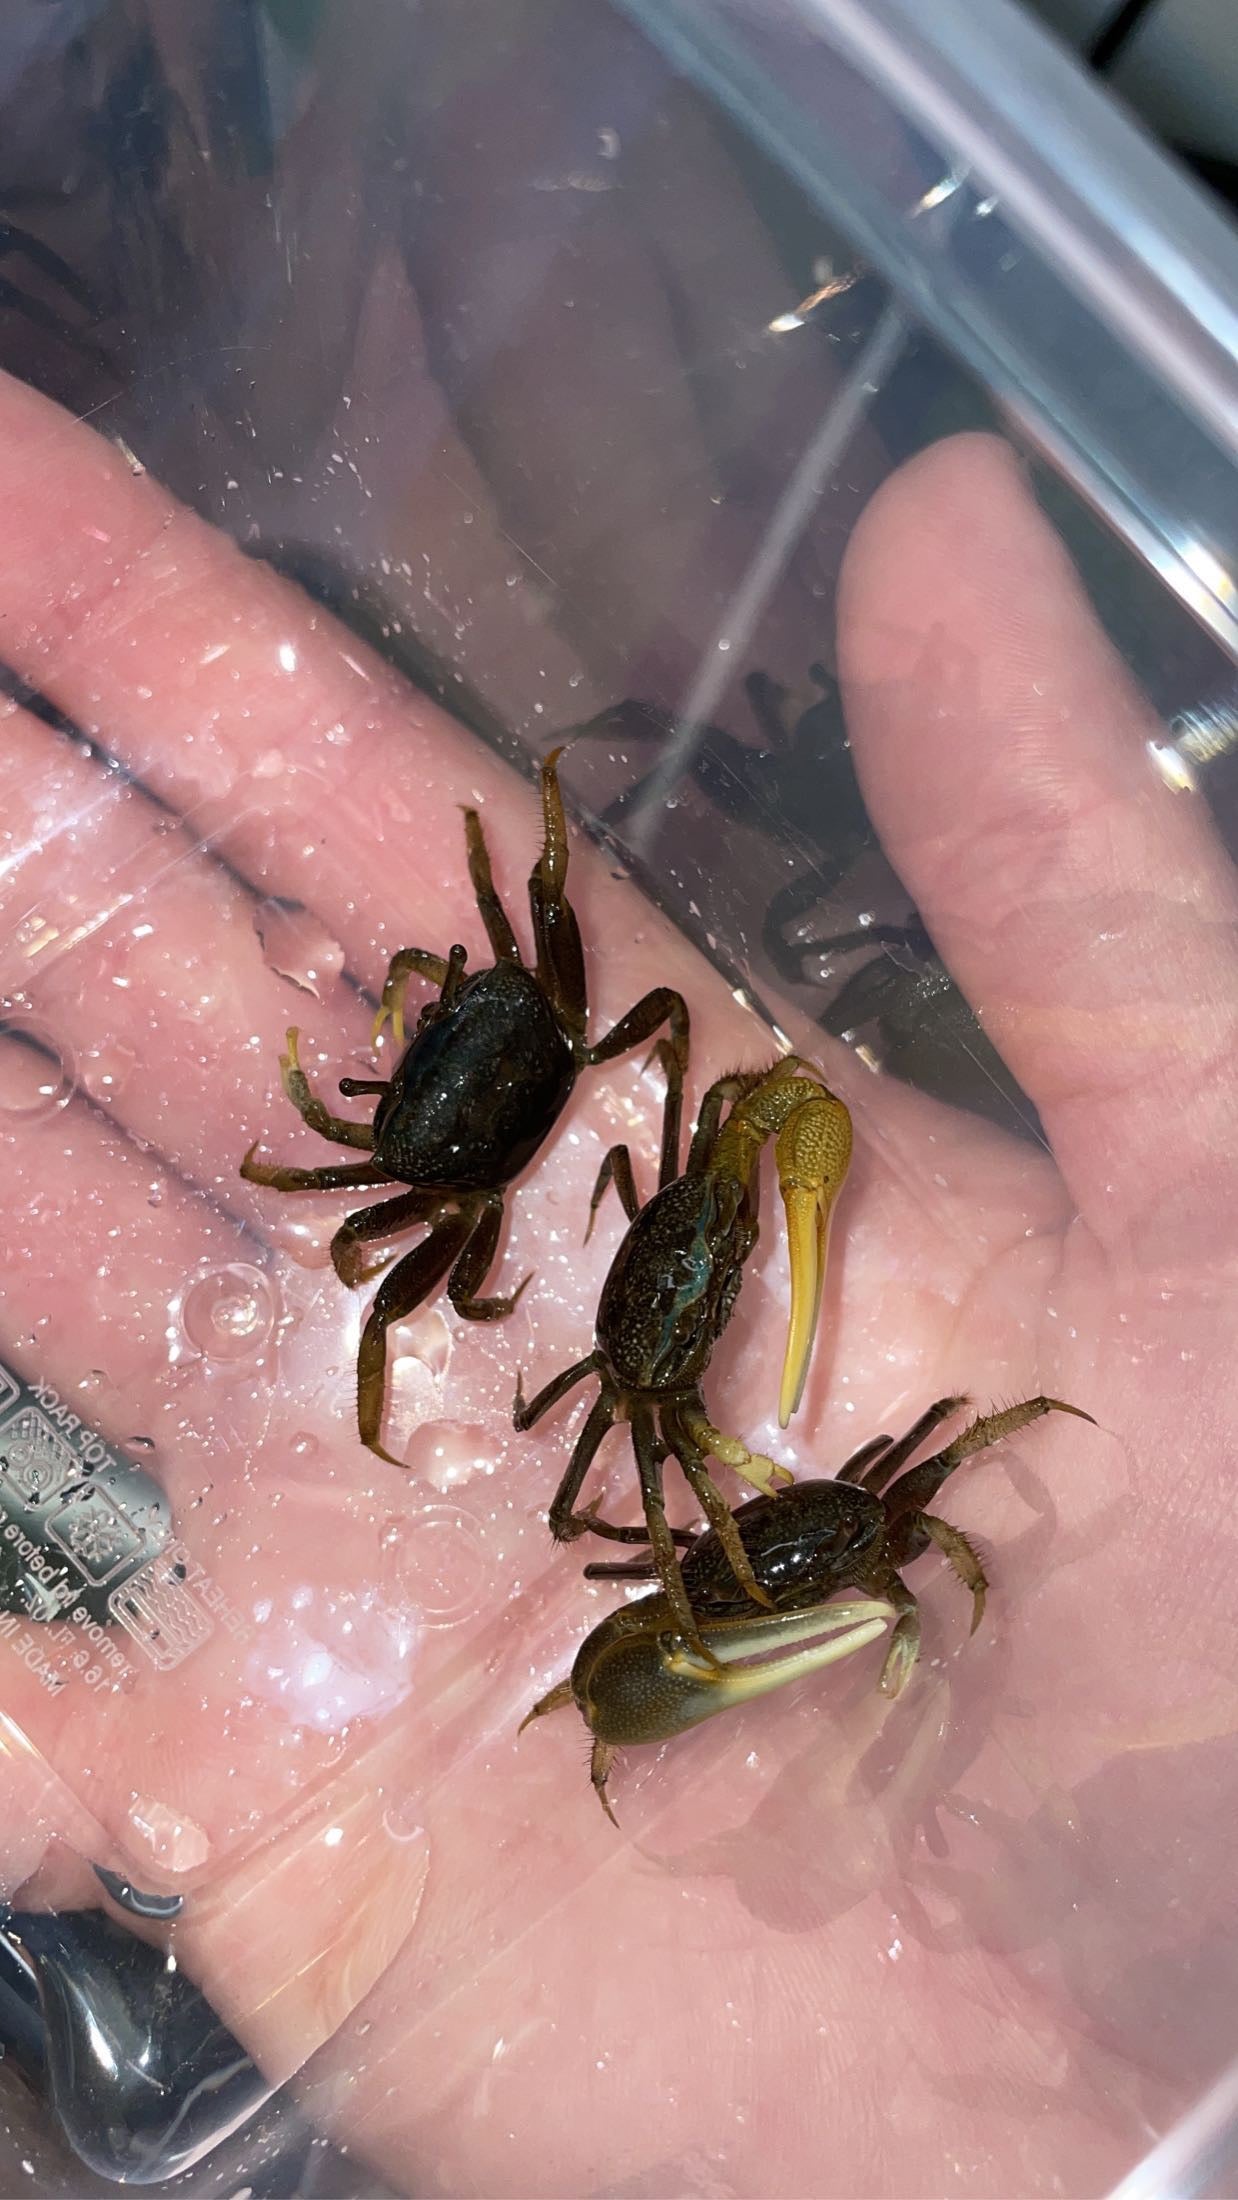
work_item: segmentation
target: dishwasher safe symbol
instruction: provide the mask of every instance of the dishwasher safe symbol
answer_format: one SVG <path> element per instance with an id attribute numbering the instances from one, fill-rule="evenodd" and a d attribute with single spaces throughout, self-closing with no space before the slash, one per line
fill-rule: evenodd
<path id="1" fill-rule="evenodd" d="M 213 1632 L 214 1622 L 185 1585 L 186 1557 L 182 1546 L 173 1544 L 161 1551 L 157 1557 L 110 1593 L 108 1611 L 158 1669 L 169 1671 L 200 1647 Z"/>

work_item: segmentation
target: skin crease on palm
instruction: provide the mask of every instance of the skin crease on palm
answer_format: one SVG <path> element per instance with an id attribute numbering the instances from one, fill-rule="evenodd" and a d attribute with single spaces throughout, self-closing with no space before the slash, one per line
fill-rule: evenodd
<path id="1" fill-rule="evenodd" d="M 815 1373 L 786 1440 L 773 1425 L 786 1295 L 780 1230 L 769 1225 L 709 1381 L 715 1418 L 813 1473 L 954 1389 L 988 1406 L 1042 1389 L 1087 1407 L 1101 1426 L 1047 1421 L 952 1480 L 941 1509 L 981 1541 L 995 1586 L 981 1634 L 940 1562 L 922 1562 L 925 1658 L 899 1704 L 876 1696 L 880 1650 L 616 1767 L 617 1835 L 590 1794 L 575 1714 L 514 1732 L 615 1593 L 581 1584 L 582 1548 L 553 1550 L 542 1517 L 583 1405 L 518 1439 L 509 1426 L 517 1368 L 536 1383 L 585 1350 L 619 1212 L 580 1247 L 588 1190 L 605 1147 L 627 1136 L 650 1184 L 660 1091 L 636 1058 L 588 1075 L 510 1206 L 500 1276 L 537 1275 L 511 1322 L 487 1331 L 431 1307 L 393 1339 L 392 1420 L 408 1478 L 365 1455 L 352 1431 L 353 1359 L 361 1309 L 325 1264 L 334 1200 L 284 1201 L 237 1179 L 250 1140 L 288 1161 L 329 1158 L 280 1097 L 276 1059 L 289 1021 L 324 1092 L 365 1055 L 371 1006 L 325 953 L 315 999 L 272 970 L 253 920 L 258 903 L 289 896 L 371 994 L 397 945 L 485 947 L 465 879 L 459 803 L 478 801 L 516 927 L 538 824 L 531 790 L 92 435 L 14 383 L 0 393 L 4 657 L 97 736 L 124 776 L 17 710 L 4 720 L 4 982 L 79 1073 L 59 1110 L 27 1113 L 29 1056 L 0 1044 L 9 1242 L 4 1335 L 24 1373 L 49 1380 L 115 1442 L 148 1436 L 185 1540 L 246 1620 L 171 1673 L 53 1699 L 12 1659 L 5 1662 L 0 1871 L 22 1899 L 86 1900 L 85 1855 L 190 1895 L 177 1954 L 276 2079 L 300 2067 L 308 2111 L 397 2187 L 464 2194 L 1100 2192 L 1192 2101 L 1232 2050 L 1235 1901 L 1227 1859 L 1238 1787 L 1227 1450 L 1235 1419 L 1233 1227 L 1238 1190 L 1233 879 L 1202 808 L 1149 771 L 1149 722 L 1005 449 L 982 437 L 940 445 L 886 483 L 856 525 L 843 574 L 838 644 L 858 768 L 879 834 L 951 966 L 1043 1115 L 1058 1164 L 877 1080 L 805 1026 L 790 1032 L 852 1106 L 858 1152 L 838 1217 Z M 574 835 L 570 890 L 585 936 L 595 1034 L 655 982 L 681 985 L 693 1008 L 692 1099 L 719 1070 L 768 1058 L 769 1040 L 711 971 Z M 262 1315 L 253 1347 L 231 1358 L 186 1349 L 186 1285 L 239 1266 Z M 604 1453 L 613 1506 L 633 1504 L 622 1431 Z"/>

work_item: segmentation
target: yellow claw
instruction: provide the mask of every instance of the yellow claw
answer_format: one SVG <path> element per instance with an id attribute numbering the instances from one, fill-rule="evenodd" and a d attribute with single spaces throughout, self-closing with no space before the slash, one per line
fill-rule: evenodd
<path id="1" fill-rule="evenodd" d="M 779 1410 L 780 1425 L 785 1427 L 801 1403 L 820 1312 L 832 1212 L 849 1164 L 852 1147 L 852 1128 L 848 1110 L 838 1098 L 821 1089 L 795 1109 L 779 1132 L 776 1145 L 777 1166 L 787 1225 L 791 1278 L 790 1320 L 781 1383 Z"/>

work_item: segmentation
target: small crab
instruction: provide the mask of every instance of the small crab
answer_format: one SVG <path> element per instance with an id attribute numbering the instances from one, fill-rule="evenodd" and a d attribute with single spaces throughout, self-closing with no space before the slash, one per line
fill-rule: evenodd
<path id="1" fill-rule="evenodd" d="M 729 1551 L 711 1527 L 681 1557 L 682 1578 L 708 1657 L 702 1661 L 662 1590 L 614 1611 L 593 1630 L 578 1651 L 570 1676 L 533 1706 L 520 1727 L 574 1701 L 593 1736 L 591 1778 L 612 1823 L 606 1784 L 617 1747 L 659 1742 L 862 1648 L 895 1621 L 878 1685 L 891 1698 L 903 1691 L 919 1654 L 920 1622 L 917 1602 L 899 1572 L 935 1543 L 973 1596 L 972 1633 L 982 1617 L 988 1583 L 976 1549 L 962 1532 L 925 1509 L 950 1474 L 966 1459 L 1053 1410 L 1091 1421 L 1091 1415 L 1058 1399 L 1039 1396 L 975 1420 L 941 1452 L 905 1472 L 899 1471 L 936 1428 L 968 1402 L 960 1396 L 938 1400 L 897 1443 L 884 1434 L 862 1446 L 833 1480 L 806 1480 L 742 1506 L 733 1517 L 766 1606 L 763 1610 L 737 1584 Z M 649 1557 L 628 1564 L 588 1566 L 589 1579 L 650 1580 L 659 1570 Z M 872 1602 L 828 1602 L 840 1590 L 865 1590 Z"/>
<path id="2" fill-rule="evenodd" d="M 427 1237 L 385 1273 L 362 1333 L 358 1359 L 358 1426 L 364 1445 L 391 1461 L 380 1440 L 385 1384 L 386 1330 L 428 1298 L 445 1276 L 451 1305 L 464 1318 L 489 1322 L 509 1315 L 525 1283 L 508 1297 L 478 1296 L 497 1250 L 507 1185 L 524 1170 L 553 1128 L 583 1068 L 614 1059 L 669 1025 L 661 1051 L 681 1081 L 688 1053 L 689 1017 L 682 995 L 667 986 L 652 989 L 597 1043 L 587 1039 L 587 994 L 581 938 L 565 889 L 568 847 L 555 750 L 541 764 L 544 846 L 528 883 L 537 961 L 527 968 L 495 887 L 480 819 L 471 807 L 464 810 L 469 873 L 495 963 L 467 974 L 465 948 L 454 945 L 446 958 L 420 948 L 404 948 L 391 960 L 374 1029 L 375 1042 L 389 1018 L 402 1053 L 389 1080 L 341 1079 L 341 1094 L 378 1096 L 372 1125 L 337 1117 L 313 1094 L 298 1059 L 295 1029 L 280 1065 L 285 1093 L 308 1125 L 339 1145 L 367 1150 L 368 1160 L 315 1169 L 257 1163 L 253 1145 L 240 1166 L 243 1178 L 287 1192 L 401 1184 L 412 1188 L 346 1218 L 331 1242 L 336 1274 L 350 1287 L 370 1279 L 384 1264 L 366 1265 L 366 1248 L 420 1222 L 430 1225 Z M 404 995 L 413 975 L 429 979 L 440 993 L 423 1007 L 411 1040 L 404 1047 Z"/>
<path id="3" fill-rule="evenodd" d="M 800 1403 L 819 1312 L 831 1209 L 846 1172 L 851 1148 L 851 1121 L 846 1107 L 790 1058 L 765 1071 L 717 1079 L 704 1098 L 683 1175 L 678 1174 L 681 1075 L 663 1042 L 668 1087 L 658 1192 L 640 1207 L 627 1147 L 615 1146 L 603 1160 L 591 1203 L 590 1226 L 606 1187 L 613 1183 L 631 1221 L 600 1294 L 594 1351 L 527 1401 L 517 1387 L 515 1427 L 526 1431 L 580 1380 L 597 1373 L 601 1385 L 548 1513 L 552 1535 L 564 1542 L 588 1531 L 623 1542 L 646 1542 L 678 1625 L 704 1655 L 675 1555 L 675 1542 L 691 1539 L 667 1525 L 662 1485 L 663 1460 L 672 1453 L 750 1599 L 766 1603 L 729 1509 L 704 1465 L 712 1455 L 763 1492 L 790 1478 L 787 1470 L 716 1429 L 707 1416 L 700 1385 L 716 1344 L 734 1308 L 744 1265 L 758 1236 L 756 1178 L 761 1149 L 773 1135 L 790 1245 L 791 1311 L 779 1406 L 784 1427 Z M 598 1517 L 595 1508 L 574 1509 L 586 1475 L 606 1432 L 619 1417 L 629 1421 L 647 1525 L 619 1527 Z"/>

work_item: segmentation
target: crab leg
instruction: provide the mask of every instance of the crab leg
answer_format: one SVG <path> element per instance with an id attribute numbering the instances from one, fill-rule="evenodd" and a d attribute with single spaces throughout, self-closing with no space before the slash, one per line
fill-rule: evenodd
<path id="1" fill-rule="evenodd" d="M 286 1095 L 308 1126 L 332 1142 L 372 1152 L 375 1142 L 373 1126 L 334 1116 L 322 1101 L 313 1093 L 299 1059 L 299 1030 L 291 1026 L 286 1033 L 286 1052 L 280 1057 L 281 1081 Z"/>
<path id="2" fill-rule="evenodd" d="M 698 1402 L 690 1401 L 679 1408 L 678 1421 L 704 1455 L 716 1458 L 735 1472 L 763 1495 L 771 1496 L 794 1479 L 790 1470 L 766 1455 L 751 1451 L 741 1440 L 728 1436 L 713 1425 Z"/>

